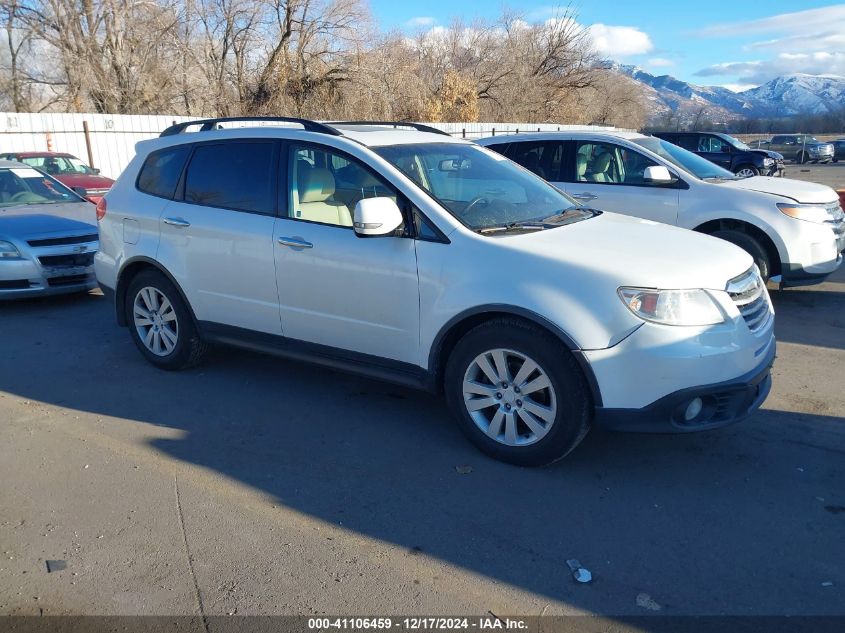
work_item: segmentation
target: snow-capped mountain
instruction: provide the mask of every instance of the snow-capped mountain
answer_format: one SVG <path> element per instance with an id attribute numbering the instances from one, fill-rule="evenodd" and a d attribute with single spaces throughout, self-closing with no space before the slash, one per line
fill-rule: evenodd
<path id="1" fill-rule="evenodd" d="M 758 111 L 762 114 L 785 116 L 797 114 L 820 114 L 845 108 L 845 77 L 830 75 L 792 74 L 774 79 L 758 87 L 738 94 L 756 104 Z"/>
<path id="2" fill-rule="evenodd" d="M 820 114 L 845 108 L 845 77 L 830 75 L 820 75 L 792 74 L 776 78 L 756 88 L 737 93 L 723 87 L 697 85 L 677 79 L 669 75 L 656 76 L 636 66 L 613 64 L 610 69 L 626 75 L 643 84 L 646 98 L 651 106 L 650 120 L 657 120 L 671 112 L 675 112 L 683 120 L 704 114 L 710 121 L 721 122 L 742 118 L 790 116 L 800 114 Z"/>

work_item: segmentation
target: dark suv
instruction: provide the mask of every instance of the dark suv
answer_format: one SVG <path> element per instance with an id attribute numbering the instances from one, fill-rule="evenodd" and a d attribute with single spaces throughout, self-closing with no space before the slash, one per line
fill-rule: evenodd
<path id="1" fill-rule="evenodd" d="M 689 132 L 665 132 L 654 135 L 701 156 L 741 177 L 762 176 L 782 176 L 784 169 L 784 158 L 780 153 L 759 149 L 752 149 L 734 137 L 721 133 Z"/>

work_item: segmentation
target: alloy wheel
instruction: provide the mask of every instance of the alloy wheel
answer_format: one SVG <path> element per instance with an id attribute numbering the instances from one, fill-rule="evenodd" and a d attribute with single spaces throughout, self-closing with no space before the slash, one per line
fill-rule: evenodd
<path id="1" fill-rule="evenodd" d="M 156 288 L 148 286 L 139 290 L 135 297 L 133 304 L 133 322 L 139 337 L 146 349 L 158 356 L 166 356 L 173 352 L 178 340 L 178 319 L 172 304 L 162 292 Z"/>
<path id="2" fill-rule="evenodd" d="M 557 404 L 553 387 L 548 375 L 538 363 L 523 353 L 505 349 L 493 349 L 480 354 L 471 362 L 464 375 L 463 388 L 464 403 L 470 416 L 479 429 L 492 439 L 507 446 L 523 446 L 536 443 L 546 436 L 551 429 L 557 414 Z"/>
<path id="3" fill-rule="evenodd" d="M 744 168 L 736 172 L 736 175 L 742 178 L 747 178 L 756 175 L 754 171 L 748 168 Z"/>

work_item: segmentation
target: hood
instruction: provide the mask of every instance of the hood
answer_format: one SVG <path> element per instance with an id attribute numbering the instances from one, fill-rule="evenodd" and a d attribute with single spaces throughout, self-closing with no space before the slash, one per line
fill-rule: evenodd
<path id="1" fill-rule="evenodd" d="M 769 158 L 780 161 L 784 159 L 783 155 L 777 152 L 761 149 L 751 149 L 750 151 L 754 153 L 761 154 Z"/>
<path id="2" fill-rule="evenodd" d="M 87 174 L 60 174 L 53 176 L 58 180 L 67 186 L 71 188 L 79 187 L 87 189 L 109 189 L 115 181 L 101 175 Z"/>
<path id="3" fill-rule="evenodd" d="M 748 178 L 722 182 L 717 186 L 748 190 L 780 196 L 799 203 L 812 204 L 827 204 L 838 200 L 838 196 L 832 188 L 818 184 L 783 178 L 757 176 Z"/>
<path id="4" fill-rule="evenodd" d="M 23 238 L 43 237 L 59 235 L 72 235 L 84 233 L 98 233 L 94 206 L 89 203 L 70 203 L 22 206 L 10 208 L 0 208 L 0 235 L 22 239 Z"/>
<path id="5" fill-rule="evenodd" d="M 496 238 L 511 246 L 548 260 L 555 259 L 584 268 L 593 268 L 597 277 L 605 278 L 612 286 L 632 286 L 668 289 L 701 288 L 724 290 L 728 281 L 749 269 L 753 263 L 752 258 L 741 249 L 725 241 L 689 230 L 612 213 L 605 212 L 599 216 L 561 227 L 509 237 Z"/>

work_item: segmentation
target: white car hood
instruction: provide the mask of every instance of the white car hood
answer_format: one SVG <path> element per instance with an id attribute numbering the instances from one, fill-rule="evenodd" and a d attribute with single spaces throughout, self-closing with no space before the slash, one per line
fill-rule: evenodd
<path id="1" fill-rule="evenodd" d="M 748 270 L 753 264 L 752 258 L 741 249 L 725 241 L 685 229 L 613 213 L 604 212 L 600 216 L 563 226 L 524 234 L 501 237 L 502 243 L 547 260 L 554 260 L 580 268 L 593 268 L 597 279 L 603 279 L 615 286 L 630 286 L 669 289 L 702 288 L 724 290 L 728 281 Z"/>
<path id="2" fill-rule="evenodd" d="M 782 196 L 798 203 L 815 204 L 827 204 L 838 200 L 838 194 L 831 188 L 823 185 L 791 179 L 758 176 L 748 178 L 722 182 L 718 186 L 759 192 Z"/>

